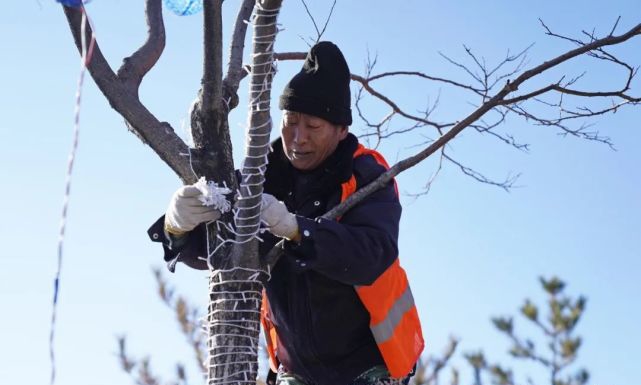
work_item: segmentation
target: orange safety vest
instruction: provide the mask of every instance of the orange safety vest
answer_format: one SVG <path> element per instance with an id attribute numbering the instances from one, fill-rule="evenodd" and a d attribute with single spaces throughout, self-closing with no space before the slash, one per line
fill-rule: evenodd
<path id="1" fill-rule="evenodd" d="M 418 314 L 405 272 L 397 259 L 370 285 L 354 286 L 357 294 L 370 316 L 370 329 L 388 370 L 392 377 L 399 378 L 407 376 L 417 361 L 424 347 L 424 343 Z M 276 355 L 277 345 L 277 336 L 275 328 L 269 318 L 269 304 L 264 290 L 261 311 L 261 321 L 265 331 L 267 343 L 267 350 L 271 369 L 276 372 L 279 365 Z M 365 155 L 371 155 L 381 165 L 388 170 L 389 166 L 381 154 L 360 144 L 354 154 L 354 158 Z M 353 174 L 348 181 L 342 184 L 341 203 L 357 190 L 356 178 Z M 398 190 L 395 182 L 395 189 L 398 196 Z"/>

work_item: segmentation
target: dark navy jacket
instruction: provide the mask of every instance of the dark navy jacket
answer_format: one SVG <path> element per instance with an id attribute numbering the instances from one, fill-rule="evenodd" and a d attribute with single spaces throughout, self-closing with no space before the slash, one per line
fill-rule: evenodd
<path id="1" fill-rule="evenodd" d="M 339 203 L 341 195 L 341 184 L 355 174 L 358 187 L 364 186 L 385 171 L 370 155 L 352 158 L 359 142 L 352 134 L 338 144 L 336 151 L 316 169 L 310 172 L 302 172 L 293 168 L 283 153 L 280 139 L 274 142 L 267 169 L 264 190 L 284 202 L 290 211 L 296 214 L 302 238 L 300 244 L 286 241 L 285 252 L 271 272 L 271 280 L 265 285 L 272 312 L 271 317 L 280 339 L 278 358 L 288 371 L 305 379 L 309 384 L 334 385 L 348 384 L 367 369 L 384 363 L 369 329 L 369 315 L 357 296 L 353 286 L 371 284 L 398 257 L 397 242 L 401 207 L 392 182 L 382 189 L 370 195 L 344 215 L 339 222 L 317 218 Z M 194 258 L 205 254 L 204 228 L 200 226 L 190 233 L 187 243 L 181 250 L 171 250 L 163 234 L 162 218 L 148 231 L 153 241 L 163 241 L 166 261 L 179 260 L 195 268 L 206 268 L 206 264 Z M 261 245 L 261 253 L 266 253 L 278 240 L 266 232 L 265 241 Z"/>

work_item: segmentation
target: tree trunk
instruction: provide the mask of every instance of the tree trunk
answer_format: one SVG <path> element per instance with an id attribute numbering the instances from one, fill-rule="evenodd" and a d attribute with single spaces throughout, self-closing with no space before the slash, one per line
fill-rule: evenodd
<path id="1" fill-rule="evenodd" d="M 238 384 L 247 383 L 255 384 L 257 376 L 258 339 L 260 327 L 260 308 L 262 300 L 263 283 L 268 279 L 268 272 L 259 259 L 257 239 L 260 222 L 260 209 L 271 128 L 270 105 L 273 70 L 273 49 L 277 30 L 276 21 L 282 0 L 259 1 L 256 4 L 253 22 L 254 27 L 250 89 L 250 114 L 246 136 L 245 159 L 242 166 L 237 199 L 233 234 L 226 234 L 216 243 L 232 245 L 223 250 L 224 258 L 214 257 L 210 281 L 210 302 L 208 313 L 208 385 L 228 383 Z"/>

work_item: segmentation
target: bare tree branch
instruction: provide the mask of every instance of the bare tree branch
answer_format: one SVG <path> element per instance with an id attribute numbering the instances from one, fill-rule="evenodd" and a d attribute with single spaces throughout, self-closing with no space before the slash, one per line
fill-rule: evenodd
<path id="1" fill-rule="evenodd" d="M 98 85 L 112 83 L 116 83 L 117 79 L 117 75 L 113 71 L 104 57 L 99 46 L 98 41 L 96 41 L 91 60 L 88 64 L 88 69 L 96 82 L 101 81 Z M 66 17 L 77 48 L 80 54 L 82 54 L 82 39 L 81 35 L 82 13 L 83 11 L 75 7 L 69 7 L 62 5 L 62 7 Z M 85 35 L 86 41 L 90 41 L 93 33 L 92 27 L 88 24 L 85 30 L 86 31 Z"/>
<path id="2" fill-rule="evenodd" d="M 498 63 L 496 67 L 487 73 L 487 78 L 493 75 L 506 64 L 519 60 L 516 66 L 510 71 L 500 75 L 495 76 L 495 78 L 493 82 L 487 84 L 487 89 L 490 90 L 494 88 L 497 84 L 511 77 L 522 70 L 525 65 L 527 61 L 527 53 L 534 44 L 532 44 L 515 55 L 510 55 L 509 49 L 505 58 L 502 62 Z"/>
<path id="3" fill-rule="evenodd" d="M 369 79 L 364 78 L 358 75 L 352 74 L 351 79 L 361 84 L 364 89 L 365 89 L 373 96 L 384 102 L 386 104 L 391 107 L 394 112 L 408 119 L 425 124 L 426 125 L 431 126 L 437 129 L 441 129 L 446 128 L 453 124 L 440 124 L 433 121 L 416 116 L 408 113 L 403 110 L 393 101 L 389 98 L 375 90 L 369 83 Z"/>
<path id="4" fill-rule="evenodd" d="M 593 50 L 612 45 L 618 44 L 627 40 L 637 35 L 641 34 L 641 24 L 638 24 L 622 35 L 616 36 L 608 36 L 604 38 L 596 40 L 590 43 L 582 45 L 555 58 L 545 62 L 523 73 L 512 82 L 506 86 L 511 91 L 517 90 L 524 82 L 537 75 L 568 60 Z"/>
<path id="5" fill-rule="evenodd" d="M 530 99 L 548 92 L 551 91 L 556 91 L 560 93 L 577 96 L 586 97 L 619 97 L 631 103 L 636 103 L 641 102 L 641 97 L 637 98 L 629 96 L 624 93 L 629 87 L 629 81 L 625 88 L 619 91 L 595 92 L 575 90 L 560 86 L 558 83 L 549 85 L 545 87 L 527 94 L 512 98 L 503 100 L 500 104 L 502 105 L 513 104 Z"/>
<path id="6" fill-rule="evenodd" d="M 375 90 L 369 83 L 373 80 L 377 80 L 385 77 L 397 75 L 408 75 L 417 76 L 422 78 L 439 82 L 443 82 L 478 93 L 480 91 L 468 86 L 445 79 L 430 76 L 419 72 L 402 71 L 390 72 L 377 75 L 372 77 L 368 76 L 364 77 L 356 74 L 351 74 L 351 79 L 361 84 L 366 91 L 386 104 L 391 108 L 394 114 L 398 114 L 419 124 L 411 129 L 422 125 L 431 126 L 439 130 L 454 125 L 450 123 L 444 124 L 440 124 L 428 119 L 429 114 L 423 117 L 410 114 L 401 109 L 393 100 Z M 286 53 L 278 53 L 274 55 L 277 60 L 304 60 L 307 54 L 300 52 L 288 52 Z M 375 126 L 379 128 L 382 124 L 387 122 L 391 118 L 393 114 L 388 114 L 383 122 Z M 402 133 L 412 130 L 407 128 L 406 130 L 398 131 L 395 133 Z M 371 127 L 375 127 L 373 124 L 369 123 Z"/>
<path id="7" fill-rule="evenodd" d="M 491 135 L 500 141 L 515 148 L 515 149 L 526 152 L 529 151 L 529 144 L 517 142 L 517 141 L 511 134 L 503 134 L 497 133 L 494 129 L 503 124 L 504 124 L 509 111 L 509 110 L 498 107 L 490 111 L 499 115 L 497 119 L 493 122 L 488 122 L 482 118 L 476 123 L 471 124 L 470 127 L 474 128 L 478 133 Z"/>
<path id="8" fill-rule="evenodd" d="M 361 86 L 373 96 L 387 104 L 392 109 L 393 114 L 388 114 L 381 123 L 375 125 L 368 122 L 371 127 L 378 127 L 390 120 L 392 115 L 397 114 L 418 123 L 414 128 L 421 126 L 431 126 L 439 130 L 454 125 L 450 123 L 444 124 L 440 124 L 428 119 L 429 113 L 426 113 L 424 117 L 413 115 L 406 112 L 397 105 L 393 100 L 377 91 L 370 85 L 370 81 L 375 80 L 394 75 L 411 75 L 435 81 L 439 81 L 451 84 L 476 92 L 476 90 L 470 87 L 452 81 L 423 74 L 419 72 L 400 71 L 385 73 L 371 77 L 370 78 L 369 74 L 364 77 L 356 74 L 351 74 L 351 79 L 361 84 Z M 275 59 L 280 60 L 305 60 L 306 54 L 302 52 L 288 52 L 286 53 L 275 53 Z M 395 132 L 398 133 L 412 131 L 410 129 Z M 367 122 L 367 118 L 362 120 Z M 371 64 L 368 70 L 371 70 Z"/>
<path id="9" fill-rule="evenodd" d="M 376 180 L 368 185 L 358 190 L 346 200 L 325 214 L 323 218 L 332 219 L 341 216 L 352 207 L 371 193 L 381 188 L 391 181 L 394 176 L 408 168 L 412 167 L 441 148 L 463 130 L 478 120 L 486 113 L 502 103 L 506 96 L 515 90 L 527 80 L 559 64 L 597 48 L 622 42 L 627 40 L 641 33 L 641 23 L 622 35 L 601 39 L 575 49 L 543 63 L 523 73 L 513 82 L 509 82 L 494 96 L 474 111 L 463 120 L 457 123 L 447 132 L 425 149 L 417 154 L 398 162 Z M 282 251 L 282 241 L 272 249 L 265 258 L 268 263 L 275 263 Z M 502 185 L 493 182 L 455 161 L 454 162 L 467 174 L 479 180 L 493 184 Z M 528 118 L 536 118 L 519 109 L 518 105 L 507 107 Z M 569 130 L 565 132 L 580 135 L 582 129 L 575 131 Z M 507 184 L 513 183 L 514 178 L 507 178 Z M 287 55 L 297 60 L 300 55 Z M 480 80 L 477 76 L 465 68 L 470 74 Z M 549 123 L 538 119 L 541 124 Z M 586 139 L 591 137 L 583 135 Z"/>
<path id="10" fill-rule="evenodd" d="M 339 217 L 369 194 L 381 188 L 391 181 L 395 175 L 415 165 L 435 152 L 447 143 L 467 127 L 479 119 L 486 113 L 501 103 L 507 95 L 517 90 L 524 82 L 541 73 L 573 58 L 599 48 L 623 42 L 641 33 L 641 24 L 638 24 L 622 35 L 605 37 L 567 52 L 524 72 L 513 81 L 506 84 L 503 89 L 457 124 L 424 150 L 415 155 L 398 162 L 373 182 L 357 191 L 346 200 L 322 216 L 327 219 Z"/>
<path id="11" fill-rule="evenodd" d="M 327 18 L 323 27 L 318 36 L 318 40 L 319 42 L 322 37 L 322 36 L 326 30 L 329 23 L 334 10 L 336 5 L 336 0 L 334 0 Z"/>
<path id="12" fill-rule="evenodd" d="M 621 16 L 619 16 L 613 26 L 613 27 L 610 32 L 608 36 L 612 36 L 614 33 L 616 29 L 621 18 Z"/>
<path id="13" fill-rule="evenodd" d="M 466 65 L 454 60 L 442 53 L 439 53 L 446 61 L 455 66 L 462 69 L 479 84 L 478 93 L 482 98 L 482 102 L 488 101 L 489 95 L 497 84 L 521 71 L 526 62 L 527 57 L 527 53 L 533 45 L 532 44 L 513 56 L 508 49 L 504 59 L 490 69 L 488 66 L 484 57 L 479 57 L 467 46 L 463 46 L 467 56 L 471 59 L 477 69 L 480 70 L 480 73 L 474 72 Z M 512 70 L 499 74 L 498 73 L 504 66 L 513 62 L 517 62 Z"/>
<path id="14" fill-rule="evenodd" d="M 278 52 L 274 54 L 274 59 L 277 60 L 305 60 L 307 54 L 303 52 L 282 52 L 278 53 Z"/>
<path id="15" fill-rule="evenodd" d="M 234 26 L 233 33 L 229 49 L 229 62 L 226 76 L 223 81 L 224 91 L 224 96 L 229 111 L 237 106 L 238 100 L 237 91 L 241 80 L 244 76 L 244 70 L 242 67 L 243 54 L 247 27 L 247 22 L 253 11 L 255 0 L 243 0 L 240 6 Z"/>
<path id="16" fill-rule="evenodd" d="M 146 0 L 146 19 L 148 27 L 147 41 L 129 58 L 125 58 L 122 65 L 117 72 L 117 76 L 126 84 L 131 83 L 130 87 L 137 91 L 140 84 L 143 78 L 146 74 L 158 61 L 165 47 L 165 31 L 162 14 L 162 2 L 159 0 Z"/>
<path id="17" fill-rule="evenodd" d="M 202 91 L 202 109 L 205 111 L 220 111 L 222 108 L 222 47 L 220 43 L 222 40 L 222 0 L 210 0 L 203 3 L 204 17 L 204 53 L 203 68 Z M 215 133 L 204 133 L 204 137 L 206 138 Z"/>
<path id="18" fill-rule="evenodd" d="M 416 193 L 407 193 L 405 194 L 415 199 L 416 199 L 429 193 L 434 182 L 438 176 L 439 176 L 443 166 L 443 161 L 445 157 L 445 147 L 441 148 L 437 169 L 432 174 L 424 186 L 423 191 Z"/>
<path id="19" fill-rule="evenodd" d="M 336 4 L 336 0 L 334 0 L 329 13 L 325 21 L 323 28 L 319 29 L 318 25 L 307 4 L 305 0 L 301 0 L 301 4 L 302 3 L 307 14 L 311 20 L 314 27 L 316 31 L 317 35 L 315 42 L 319 42 L 321 40 L 322 36 L 326 30 L 334 10 Z"/>
<path id="20" fill-rule="evenodd" d="M 308 7 L 305 1 L 306 0 L 301 0 L 301 4 L 302 3 L 307 14 L 311 20 L 314 27 L 316 31 L 318 38 L 320 38 L 321 33 L 316 22 L 314 17 Z M 318 41 L 318 40 L 319 39 L 315 40 Z"/>
<path id="21" fill-rule="evenodd" d="M 385 74 L 374 76 L 371 75 L 377 61 L 376 57 L 372 60 L 368 53 L 368 59 L 366 65 L 366 73 L 363 77 L 358 75 L 352 74 L 351 79 L 360 83 L 361 87 L 358 92 L 357 107 L 359 111 L 359 115 L 364 121 L 368 122 L 368 126 L 375 129 L 375 134 L 379 143 L 383 139 L 393 135 L 408 132 L 420 127 L 429 126 L 433 127 L 442 135 L 444 129 L 452 124 L 439 124 L 429 119 L 439 99 L 433 107 L 428 106 L 424 112 L 422 117 L 410 114 L 401 109 L 397 104 L 388 97 L 383 95 L 372 88 L 369 83 L 372 79 L 376 80 L 390 75 Z M 389 106 L 392 110 L 382 121 L 377 124 L 371 124 L 364 116 L 358 104 L 362 97 L 362 90 L 364 89 L 373 96 Z M 393 117 L 396 114 L 413 122 L 413 126 L 407 128 L 389 131 L 389 126 Z M 422 74 L 418 77 L 438 79 Z M 408 72 L 399 72 L 399 74 L 411 74 Z M 383 125 L 386 125 L 386 130 L 381 129 Z"/>
<path id="22" fill-rule="evenodd" d="M 471 77 L 476 81 L 481 84 L 483 84 L 483 80 L 479 77 L 479 75 L 474 73 L 466 66 L 450 58 L 441 52 L 438 54 L 451 64 L 463 70 L 464 71 Z M 466 48 L 466 52 L 470 53 L 467 49 L 467 47 L 464 48 Z M 471 57 L 475 58 L 473 55 Z"/>
<path id="23" fill-rule="evenodd" d="M 387 77 L 394 76 L 414 76 L 432 81 L 439 82 L 451 85 L 471 91 L 477 94 L 482 95 L 483 90 L 451 80 L 451 79 L 442 78 L 429 75 L 416 71 L 392 71 L 390 72 L 386 72 L 372 76 L 368 76 L 367 79 L 369 82 Z"/>
<path id="24" fill-rule="evenodd" d="M 194 168 L 199 176 L 203 176 L 208 180 L 224 184 L 235 190 L 237 185 L 234 168 L 231 139 L 229 131 L 228 109 L 223 100 L 222 57 L 222 0 L 204 1 L 203 16 L 204 31 L 203 43 L 204 55 L 202 84 L 197 101 L 193 105 L 191 113 L 191 131 L 195 149 L 190 152 L 191 158 L 195 158 Z M 228 220 L 232 217 L 228 214 L 223 216 L 224 220 Z M 213 226 L 211 226 L 211 235 L 215 234 Z"/>
<path id="25" fill-rule="evenodd" d="M 489 178 L 469 167 L 465 166 L 458 161 L 455 160 L 448 155 L 443 153 L 442 157 L 454 164 L 466 175 L 471 177 L 477 181 L 486 184 L 493 185 L 499 187 L 508 192 L 510 189 L 515 187 L 514 184 L 520 176 L 520 174 L 512 175 L 508 175 L 504 181 L 496 181 Z"/>
<path id="26" fill-rule="evenodd" d="M 614 111 L 619 107 L 619 105 L 599 111 L 591 112 L 581 115 L 566 116 L 556 119 L 546 119 L 540 118 L 528 112 L 519 105 L 507 105 L 506 108 L 527 120 L 533 120 L 535 125 L 554 127 L 558 128 L 562 131 L 558 134 L 565 136 L 568 135 L 587 140 L 603 143 L 614 149 L 613 144 L 609 137 L 604 137 L 600 136 L 598 131 L 587 131 L 585 130 L 591 126 L 586 123 L 575 129 L 563 124 L 564 121 L 583 117 L 592 117 Z"/>
<path id="27" fill-rule="evenodd" d="M 322 216 L 326 219 L 334 219 L 341 216 L 368 195 L 390 183 L 393 178 L 401 172 L 412 167 L 439 150 L 466 128 L 472 125 L 490 111 L 502 105 L 522 116 L 544 125 L 552 125 L 564 129 L 566 133 L 583 137 L 588 139 L 604 141 L 598 135 L 584 132 L 585 126 L 577 130 L 568 129 L 558 122 L 550 122 L 536 117 L 523 110 L 518 103 L 507 105 L 503 104 L 507 96 L 515 91 L 528 80 L 558 65 L 576 57 L 604 47 L 624 42 L 641 33 L 641 24 L 638 24 L 620 36 L 608 36 L 583 45 L 542 63 L 524 72 L 510 83 L 509 79 L 503 88 L 462 120 L 453 125 L 450 129 L 425 149 L 416 154 L 398 162 L 372 182 L 358 190 L 344 201 Z M 284 242 L 279 242 L 265 257 L 266 262 L 271 265 L 277 261 L 282 252 Z M 455 161 L 450 158 L 449 160 L 458 165 L 463 172 L 476 179 L 487 183 L 499 185 Z M 456 65 L 461 67 L 477 80 L 483 84 L 483 80 L 464 66 L 446 57 L 444 58 Z M 364 77 L 352 76 L 353 79 L 366 86 L 367 81 Z M 596 112 L 601 113 L 615 110 L 620 106 L 616 106 Z M 514 177 L 508 177 L 506 181 L 508 186 L 514 181 Z M 301 55 L 290 54 L 286 57 L 298 59 Z M 381 100 L 389 100 L 389 105 L 396 106 L 393 102 L 383 96 Z M 474 59 L 482 68 L 486 67 L 478 60 Z M 443 124 L 435 126 L 443 129 Z M 374 95 L 369 88 L 364 88 Z M 588 116 L 594 116 L 587 112 Z"/>
<path id="28" fill-rule="evenodd" d="M 187 158 L 188 148 L 168 123 L 159 121 L 155 116 L 148 111 L 138 98 L 138 89 L 139 81 L 135 80 L 137 76 L 144 75 L 145 70 L 153 62 L 152 58 L 145 58 L 144 54 L 153 57 L 158 53 L 159 36 L 155 38 L 149 38 L 145 48 L 138 49 L 137 54 L 132 55 L 133 63 L 129 64 L 125 62 L 120 72 L 130 76 L 130 81 L 124 82 L 111 68 L 104 57 L 97 42 L 96 42 L 91 61 L 88 65 L 88 69 L 92 77 L 113 108 L 123 116 L 131 130 L 145 143 L 149 145 L 172 170 L 185 182 L 195 181 Z M 82 11 L 78 8 L 62 6 L 79 53 L 82 49 L 81 35 Z M 149 0 L 147 11 L 155 14 L 148 16 L 151 30 L 160 35 L 160 23 L 157 19 L 156 11 L 160 0 Z M 86 27 L 86 38 L 89 40 L 93 32 L 90 26 Z"/>

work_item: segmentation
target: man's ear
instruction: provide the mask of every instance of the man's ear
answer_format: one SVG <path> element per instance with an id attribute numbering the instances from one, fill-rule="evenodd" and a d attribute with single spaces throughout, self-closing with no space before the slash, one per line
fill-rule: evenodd
<path id="1" fill-rule="evenodd" d="M 348 126 L 342 125 L 340 126 L 338 126 L 339 132 L 339 140 L 341 140 L 345 139 L 349 131 L 348 130 Z"/>

